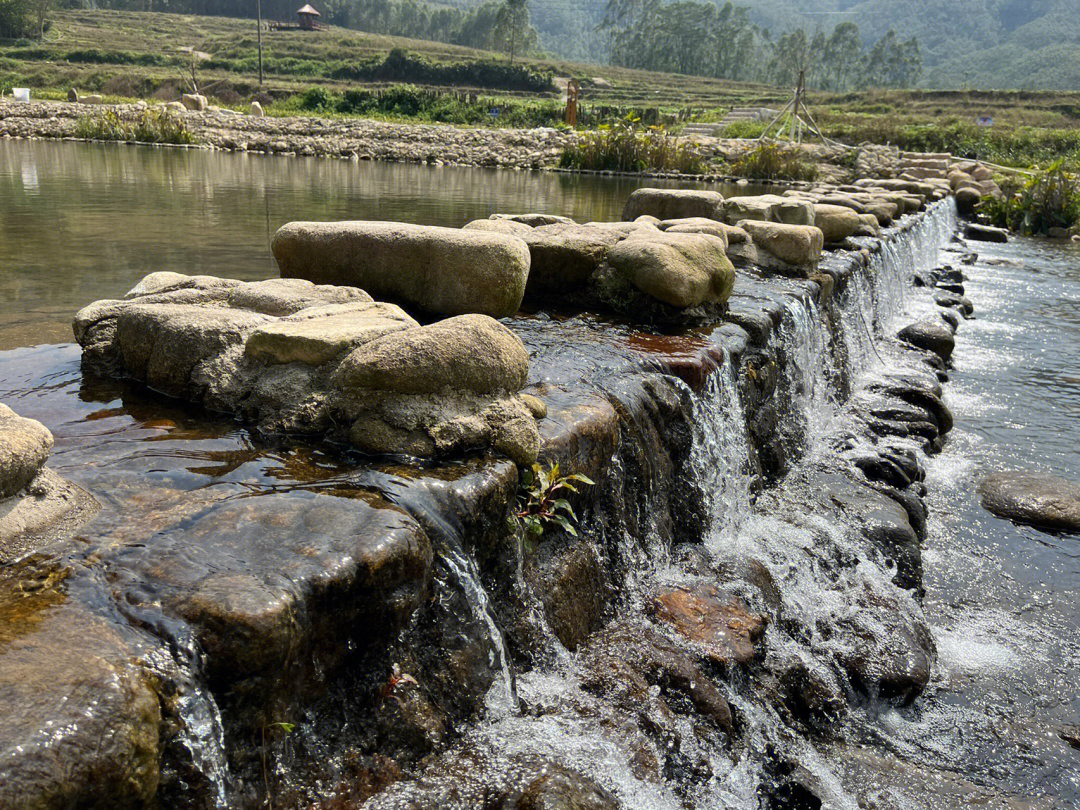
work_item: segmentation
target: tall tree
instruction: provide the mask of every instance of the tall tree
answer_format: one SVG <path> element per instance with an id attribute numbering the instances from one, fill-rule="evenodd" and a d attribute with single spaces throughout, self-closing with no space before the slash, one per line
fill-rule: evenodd
<path id="1" fill-rule="evenodd" d="M 857 84 L 861 67 L 864 61 L 861 38 L 857 24 L 850 22 L 844 22 L 837 25 L 825 43 L 822 59 L 822 87 L 836 91 L 849 90 Z"/>
<path id="2" fill-rule="evenodd" d="M 536 32 L 531 24 L 528 0 L 504 0 L 498 11 L 495 20 L 495 37 L 502 50 L 508 53 L 510 62 L 514 61 L 515 55 L 530 48 L 535 44 Z"/>

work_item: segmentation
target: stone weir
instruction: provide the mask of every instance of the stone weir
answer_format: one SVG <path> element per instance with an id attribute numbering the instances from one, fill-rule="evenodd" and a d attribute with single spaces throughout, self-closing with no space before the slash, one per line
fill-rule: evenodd
<path id="1" fill-rule="evenodd" d="M 958 270 L 932 261 L 952 230 L 954 205 L 936 183 L 902 189 L 861 186 L 730 201 L 708 192 L 637 191 L 622 223 L 579 223 L 544 215 L 501 215 L 455 230 L 386 223 L 291 223 L 272 242 L 284 278 L 254 283 L 154 272 L 121 299 L 93 303 L 77 315 L 74 332 L 83 349 L 82 400 L 121 386 L 129 414 L 206 414 L 226 437 L 236 419 L 253 430 L 244 460 L 259 458 L 257 445 L 317 448 L 328 459 L 286 474 L 229 462 L 229 482 L 261 497 L 236 497 L 217 487 L 187 487 L 163 459 L 101 441 L 85 482 L 102 507 L 69 510 L 52 531 L 0 533 L 0 584 L 0 807 L 634 807 L 643 789 L 683 806 L 726 807 L 717 790 L 751 783 L 770 807 L 820 806 L 832 782 L 807 771 L 798 747 L 833 738 L 853 705 L 917 699 L 935 656 L 920 606 L 923 454 L 937 451 L 952 421 L 940 397 L 959 314 L 970 314 Z M 37 497 L 50 442 L 43 426 L 0 413 L 0 492 L 17 509 Z M 524 517 L 544 513 L 544 479 L 582 475 L 541 536 L 526 532 Z M 925 299 L 925 315 L 893 336 L 902 302 Z M 584 731 L 561 749 L 544 718 Z M 265 485 L 285 474 L 292 486 Z"/>

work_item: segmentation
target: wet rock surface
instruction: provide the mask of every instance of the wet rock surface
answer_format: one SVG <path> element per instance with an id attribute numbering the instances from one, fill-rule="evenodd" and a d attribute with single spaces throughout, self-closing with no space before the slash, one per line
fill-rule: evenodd
<path id="1" fill-rule="evenodd" d="M 396 306 L 373 302 L 368 294 L 358 288 L 318 285 L 297 278 L 245 283 L 224 279 L 164 273 L 148 276 L 122 300 L 96 302 L 76 315 L 75 334 L 84 349 L 84 362 L 94 370 L 131 377 L 163 393 L 243 416 L 272 432 L 324 434 L 373 453 L 403 453 L 424 458 L 472 447 L 495 447 L 525 464 L 536 458 L 538 439 L 533 414 L 516 395 L 525 382 L 529 357 L 514 334 L 487 315 L 464 315 L 422 326 Z"/>
<path id="2" fill-rule="evenodd" d="M 683 806 L 711 806 L 739 751 L 762 762 L 775 800 L 821 801 L 828 791 L 793 762 L 758 711 L 825 727 L 860 700 L 911 701 L 926 684 L 936 654 L 917 600 L 920 466 L 914 448 L 935 447 L 949 427 L 938 381 L 916 351 L 896 348 L 915 370 L 855 385 L 861 332 L 842 319 L 844 305 L 882 266 L 868 249 L 823 256 L 820 280 L 780 279 L 749 269 L 734 275 L 727 311 L 715 313 L 711 327 L 673 335 L 603 315 L 541 311 L 493 325 L 482 319 L 419 325 L 408 316 L 349 292 L 329 303 L 318 289 L 291 281 L 287 296 L 267 286 L 150 277 L 129 300 L 103 304 L 79 321 L 83 344 L 104 371 L 131 366 L 179 392 L 228 391 L 227 380 L 196 371 L 208 345 L 267 375 L 257 394 L 286 401 L 289 368 L 316 369 L 343 356 L 334 373 L 381 396 L 422 397 L 451 384 L 479 397 L 510 390 L 533 420 L 538 458 L 598 482 L 572 497 L 580 536 L 552 529 L 533 551 L 523 551 L 505 525 L 517 497 L 518 466 L 479 451 L 424 466 L 376 460 L 244 432 L 123 382 L 84 376 L 79 405 L 119 432 L 161 430 L 157 458 L 85 445 L 103 457 L 79 479 L 116 493 L 110 506 L 83 531 L 85 546 L 60 545 L 48 554 L 86 571 L 64 582 L 104 582 L 100 590 L 71 592 L 70 605 L 106 610 L 106 627 L 119 635 L 136 694 L 142 673 L 167 670 L 176 684 L 201 683 L 220 714 L 219 764 L 232 806 L 304 806 L 342 796 L 377 807 L 632 807 L 635 801 L 615 775 L 629 772 L 648 790 L 673 791 Z M 147 681 L 160 715 L 144 714 L 139 700 L 112 708 L 131 754 L 113 759 L 157 763 L 157 796 L 173 806 L 196 806 L 214 793 L 213 768 L 180 753 L 196 727 L 189 704 L 156 675 Z M 148 316 L 124 309 L 164 295 L 164 321 L 183 338 L 180 369 L 122 332 Z M 737 548 L 710 538 L 711 509 L 745 480 L 749 528 Z M 79 803 L 152 790 L 153 770 L 140 766 L 104 786 L 78 778 Z M 745 459 L 736 462 L 732 444 L 708 455 L 703 427 L 724 419 L 744 440 Z M 581 750 L 608 750 L 613 739 L 626 758 L 583 772 L 574 767 Z M 540 758 L 526 748 L 534 729 L 563 729 Z M 822 387 L 835 394 L 841 414 L 820 431 L 809 417 L 833 406 Z M 571 677 L 552 692 L 544 679 L 563 677 L 551 662 L 571 654 Z M 678 560 L 677 582 L 656 578 L 655 559 Z M 461 334 L 484 351 L 443 356 Z M 39 728 L 32 723 L 2 736 L 19 746 Z M 354 333 L 353 308 L 372 314 L 363 334 Z M 230 309 L 212 320 L 185 307 Z M 325 329 L 310 329 L 302 315 L 310 306 Z M 304 391 L 322 380 L 318 371 L 303 371 Z M 810 583 L 828 598 L 811 605 Z M 501 702 L 516 680 L 518 701 Z M 811 361 L 831 370 L 810 378 Z M 198 668 L 181 649 L 198 650 Z M 159 740 L 156 754 L 139 741 Z"/>
<path id="3" fill-rule="evenodd" d="M 720 665 L 746 664 L 753 660 L 756 652 L 755 643 L 761 639 L 766 623 L 764 615 L 750 613 L 745 604 L 736 598 L 723 599 L 716 586 L 707 585 L 697 588 L 680 588 L 653 594 L 651 608 L 657 620 L 673 627 L 675 631 L 700 647 L 708 659 Z"/>
<path id="4" fill-rule="evenodd" d="M 983 479 L 978 488 L 980 500 L 984 508 L 998 516 L 1039 527 L 1047 530 L 1080 533 L 1080 484 L 1055 476 L 1042 473 L 1015 471 L 992 474 Z"/>

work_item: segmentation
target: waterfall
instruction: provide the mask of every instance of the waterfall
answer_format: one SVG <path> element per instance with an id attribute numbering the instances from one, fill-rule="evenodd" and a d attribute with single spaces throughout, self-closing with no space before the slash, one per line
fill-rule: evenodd
<path id="1" fill-rule="evenodd" d="M 740 402 L 734 370 L 730 359 L 726 359 L 721 367 L 709 377 L 701 393 L 693 399 L 694 444 L 691 451 L 690 464 L 691 473 L 700 484 L 705 501 L 706 512 L 719 532 L 715 539 L 722 542 L 738 531 L 750 510 L 750 443 L 745 416 Z"/>
<path id="2" fill-rule="evenodd" d="M 521 711 L 498 711 L 468 732 L 463 744 L 494 773 L 512 772 L 516 757 L 556 758 L 613 792 L 623 807 L 647 810 L 686 808 L 754 810 L 772 806 L 763 799 L 790 775 L 775 771 L 776 762 L 797 763 L 796 777 L 829 807 L 856 810 L 859 802 L 844 789 L 835 766 L 775 705 L 776 696 L 759 693 L 760 685 L 736 673 L 717 685 L 738 716 L 737 744 L 719 743 L 697 733 L 693 714 L 676 717 L 677 735 L 656 752 L 672 766 L 659 781 L 643 778 L 635 772 L 634 736 L 641 722 L 636 712 L 584 687 L 577 654 L 560 648 L 555 655 L 538 656 L 546 663 L 516 678 Z M 861 620 L 854 594 L 895 594 L 891 572 L 860 558 L 863 547 L 854 526 L 837 525 L 807 510 L 785 490 L 785 481 L 755 496 L 752 486 L 753 441 L 737 375 L 742 372 L 729 355 L 696 394 L 685 387 L 692 442 L 684 474 L 701 494 L 708 521 L 703 542 L 715 570 L 727 562 L 756 564 L 775 588 L 778 620 L 766 626 L 764 647 L 770 673 L 801 665 L 845 694 L 834 660 L 844 652 L 828 630 L 839 620 Z M 841 294 L 825 309 L 808 293 L 790 297 L 768 348 L 781 364 L 775 397 L 786 406 L 778 428 L 793 467 L 828 451 L 827 436 L 837 428 L 850 384 L 888 362 L 883 339 L 907 302 L 913 272 L 934 266 L 938 249 L 954 227 L 955 213 L 950 203 L 941 203 L 851 271 Z M 650 536 L 611 538 L 610 548 L 631 564 L 628 590 L 643 594 L 656 585 L 698 581 L 709 575 L 700 568 L 683 571 Z M 438 775 L 417 794 L 404 784 L 377 807 L 408 808 L 413 797 L 454 796 L 469 775 Z M 454 568 L 471 592 L 470 603 L 491 616 L 467 554 Z M 617 605 L 619 620 L 644 621 L 639 600 L 632 597 Z M 898 599 L 897 610 L 906 614 L 921 610 L 910 596 Z M 730 577 L 723 584 L 742 594 L 755 589 Z M 867 632 L 887 636 L 889 627 L 867 626 Z M 496 683 L 491 690 L 498 700 L 504 685 Z M 849 566 L 835 564 L 837 557 L 856 561 Z M 445 794 L 432 794 L 432 783 L 440 785 Z M 501 639 L 497 627 L 491 626 L 493 639 Z"/>

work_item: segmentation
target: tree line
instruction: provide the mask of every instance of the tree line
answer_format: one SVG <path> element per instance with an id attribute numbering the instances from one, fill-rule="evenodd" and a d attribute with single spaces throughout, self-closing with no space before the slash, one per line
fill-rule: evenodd
<path id="1" fill-rule="evenodd" d="M 53 4 L 51 0 L 0 0 L 0 39 L 30 37 L 41 38 L 47 28 L 48 16 Z"/>
<path id="2" fill-rule="evenodd" d="M 805 72 L 807 86 L 823 90 L 842 91 L 872 87 L 905 87 L 914 85 L 922 73 L 922 54 L 917 38 L 903 40 L 891 30 L 870 47 L 865 47 L 857 25 L 850 22 L 839 23 L 828 35 L 821 29 L 809 35 L 803 28 L 790 30 L 777 38 L 752 23 L 747 7 L 692 0 L 608 0 L 600 27 L 612 33 L 611 63 L 626 67 L 789 86 L 796 85 L 800 72 Z"/>

